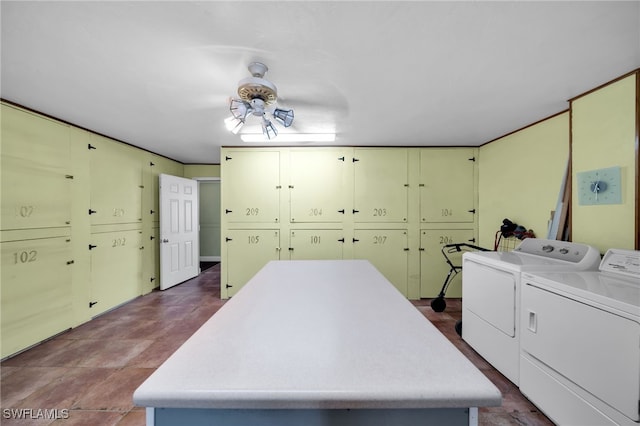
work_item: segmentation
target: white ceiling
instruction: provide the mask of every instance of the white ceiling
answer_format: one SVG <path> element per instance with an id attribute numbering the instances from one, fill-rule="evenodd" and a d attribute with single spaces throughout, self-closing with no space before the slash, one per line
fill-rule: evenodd
<path id="1" fill-rule="evenodd" d="M 1 98 L 186 163 L 219 163 L 219 146 L 242 145 L 239 135 L 229 134 L 222 122 L 229 114 L 227 98 L 235 94 L 238 80 L 249 76 L 246 66 L 255 59 L 268 64 L 267 78 L 278 86 L 279 107 L 295 109 L 295 125 L 280 132 L 336 132 L 336 145 L 476 146 L 569 108 L 567 100 L 640 67 L 640 1 L 536 2 L 508 1 L 491 2 L 377 1 L 163 1 L 109 2 L 4 1 L 0 2 L 1 24 Z M 244 132 L 259 132 L 257 125 L 246 125 Z"/>

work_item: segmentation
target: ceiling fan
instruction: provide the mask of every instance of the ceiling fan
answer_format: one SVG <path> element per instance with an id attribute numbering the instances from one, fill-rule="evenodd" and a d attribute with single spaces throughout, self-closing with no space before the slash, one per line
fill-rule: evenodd
<path id="1" fill-rule="evenodd" d="M 239 81 L 237 92 L 239 98 L 229 98 L 229 107 L 232 116 L 225 119 L 226 128 L 236 135 L 245 123 L 247 116 L 252 115 L 262 118 L 262 132 L 266 139 L 271 139 L 277 136 L 278 131 L 266 114 L 270 112 L 274 119 L 285 127 L 289 127 L 293 123 L 294 113 L 292 109 L 286 110 L 273 107 L 277 100 L 277 90 L 275 85 L 263 77 L 269 69 L 265 64 L 258 62 L 252 62 L 247 66 L 251 76 Z"/>

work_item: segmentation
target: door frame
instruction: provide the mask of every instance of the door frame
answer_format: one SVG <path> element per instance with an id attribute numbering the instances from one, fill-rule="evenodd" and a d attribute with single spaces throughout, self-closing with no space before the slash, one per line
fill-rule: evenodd
<path id="1" fill-rule="evenodd" d="M 199 207 L 201 202 L 200 185 L 201 182 L 217 182 L 221 184 L 221 177 L 194 177 L 190 179 L 198 181 L 198 199 Z M 222 247 L 220 247 L 220 256 L 203 256 L 199 253 L 199 262 L 222 262 Z M 199 226 L 200 228 L 201 217 L 199 214 Z M 221 200 L 219 200 L 218 206 L 221 207 Z M 220 222 L 220 230 L 221 228 L 221 220 Z"/>

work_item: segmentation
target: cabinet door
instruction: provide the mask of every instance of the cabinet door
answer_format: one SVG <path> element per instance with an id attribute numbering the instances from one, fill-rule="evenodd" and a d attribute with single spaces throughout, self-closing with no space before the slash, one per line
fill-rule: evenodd
<path id="1" fill-rule="evenodd" d="M 73 266 L 70 240 L 67 236 L 29 240 L 6 242 L 1 243 L 2 262 L 1 315 L 2 357 L 8 356 L 54 335 L 72 326 L 73 320 L 71 273 Z"/>
<path id="2" fill-rule="evenodd" d="M 348 159 L 342 150 L 336 149 L 306 149 L 302 150 L 291 150 L 290 155 L 290 170 L 291 176 L 289 188 L 290 198 L 290 212 L 291 222 L 340 222 L 344 220 L 346 210 L 344 188 L 345 190 L 345 164 Z"/>
<path id="3" fill-rule="evenodd" d="M 420 198 L 421 222 L 473 222 L 475 211 L 475 150 L 471 148 L 467 149 L 455 148 L 444 149 L 436 148 L 421 149 L 420 156 Z"/>
<path id="4" fill-rule="evenodd" d="M 447 257 L 455 267 L 462 265 L 462 252 L 447 253 L 446 259 L 442 252 L 442 246 L 453 243 L 466 243 L 473 244 L 474 240 L 474 231 L 471 229 L 462 229 L 460 230 L 421 230 L 420 241 L 420 298 L 432 298 L 438 296 L 441 290 L 451 266 L 447 263 Z M 460 273 L 452 279 L 446 292 L 446 297 L 461 297 L 462 293 L 461 280 L 462 275 Z"/>
<path id="5" fill-rule="evenodd" d="M 407 296 L 407 275 L 408 265 L 407 230 L 390 230 L 386 229 L 372 230 L 365 230 L 359 229 L 354 231 L 354 258 L 359 259 L 368 259 L 403 295 Z"/>
<path id="6" fill-rule="evenodd" d="M 355 173 L 354 202 L 354 222 L 407 222 L 408 198 L 408 151 L 404 149 L 356 149 L 353 157 Z"/>
<path id="7" fill-rule="evenodd" d="M 221 294 L 223 298 L 231 297 L 264 266 L 271 260 L 280 260 L 280 235 L 278 230 L 255 229 L 257 230 L 227 230 L 224 241 L 226 256 L 222 258 L 226 266 L 221 285 Z"/>
<path id="8" fill-rule="evenodd" d="M 41 117 L 2 105 L 1 135 L 2 143 L 1 158 L 1 180 L 2 184 L 1 225 L 3 230 L 40 228 L 69 226 L 71 218 L 71 190 L 72 178 L 70 174 L 70 147 L 68 126 L 62 125 Z"/>
<path id="9" fill-rule="evenodd" d="M 91 138 L 90 149 L 91 176 L 90 203 L 91 225 L 138 223 L 142 222 L 142 168 L 140 159 L 133 149 L 125 145 L 97 136 Z"/>
<path id="10" fill-rule="evenodd" d="M 224 185 L 222 192 L 222 208 L 228 222 L 279 223 L 280 183 L 280 163 L 279 152 L 246 150 L 247 151 L 226 151 L 221 166 L 222 181 Z"/>
<path id="11" fill-rule="evenodd" d="M 289 256 L 290 260 L 307 260 L 326 259 L 339 260 L 343 258 L 344 239 L 342 230 L 337 230 L 333 229 L 329 230 L 325 229 L 318 230 L 299 229 L 295 230 L 291 230 L 290 235 Z"/>
<path id="12" fill-rule="evenodd" d="M 141 279 L 142 275 L 141 271 L 142 233 L 138 230 L 121 231 L 91 234 L 91 297 L 90 304 L 92 317 L 138 296 L 142 293 Z"/>

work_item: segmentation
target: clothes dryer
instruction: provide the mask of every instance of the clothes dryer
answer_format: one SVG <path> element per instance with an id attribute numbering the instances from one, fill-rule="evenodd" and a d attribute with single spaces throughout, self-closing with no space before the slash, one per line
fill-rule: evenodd
<path id="1" fill-rule="evenodd" d="M 600 260 L 600 252 L 592 246 L 578 243 L 532 238 L 526 238 L 514 250 L 507 252 L 468 252 L 463 255 L 462 300 L 462 338 L 499 371 L 515 384 L 519 385 L 520 345 L 519 340 L 521 276 L 522 272 L 546 271 L 597 270 Z"/>
<path id="2" fill-rule="evenodd" d="M 558 424 L 638 426 L 640 419 L 640 251 L 610 249 L 605 255 L 597 272 L 523 273 L 521 329 L 521 363 L 520 390 L 549 417 Z"/>

